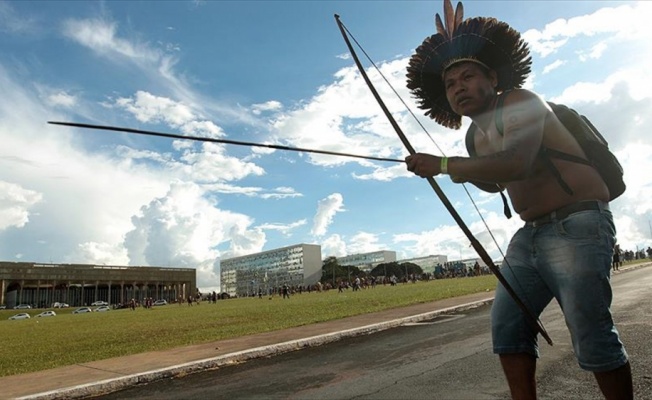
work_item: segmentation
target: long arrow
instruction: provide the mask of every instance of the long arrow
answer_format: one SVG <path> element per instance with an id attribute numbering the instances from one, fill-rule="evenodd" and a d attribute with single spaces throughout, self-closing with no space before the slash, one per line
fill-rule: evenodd
<path id="1" fill-rule="evenodd" d="M 550 345 L 554 344 L 539 319 L 529 310 L 502 274 L 484 248 L 471 232 L 467 226 L 442 190 L 432 177 L 425 178 L 465 235 L 477 253 L 498 279 L 522 311 L 532 328 L 539 332 Z M 405 147 L 411 155 L 417 153 L 416 152 L 381 98 L 365 71 L 351 43 L 347 34 L 348 30 L 340 20 L 339 15 L 335 14 L 335 18 L 341 33 L 361 75 Z"/>
<path id="2" fill-rule="evenodd" d="M 404 163 L 405 160 L 368 156 L 322 150 L 293 147 L 279 145 L 267 144 L 233 140 L 204 137 L 191 136 L 128 128 L 80 123 L 68 122 L 48 121 L 49 124 L 91 129 L 135 134 L 168 138 L 217 143 L 253 147 L 261 147 L 281 150 L 301 152 L 329 155 L 363 159 L 379 161 Z"/>

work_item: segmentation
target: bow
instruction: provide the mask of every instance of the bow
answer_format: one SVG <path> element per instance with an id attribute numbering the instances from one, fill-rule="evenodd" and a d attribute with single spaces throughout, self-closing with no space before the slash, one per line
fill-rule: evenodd
<path id="1" fill-rule="evenodd" d="M 433 177 L 427 177 L 426 179 L 441 201 L 470 242 L 472 246 L 483 261 L 502 284 L 524 314 L 532 327 L 551 345 L 554 344 L 540 321 L 527 307 L 504 277 L 484 248 L 471 232 L 467 226 L 440 187 L 435 181 Z M 351 43 L 347 34 L 348 30 L 340 20 L 339 15 L 335 14 L 334 16 L 342 35 L 358 69 L 367 85 L 403 144 L 410 154 L 414 155 L 416 152 L 411 144 L 388 109 L 366 73 Z"/>

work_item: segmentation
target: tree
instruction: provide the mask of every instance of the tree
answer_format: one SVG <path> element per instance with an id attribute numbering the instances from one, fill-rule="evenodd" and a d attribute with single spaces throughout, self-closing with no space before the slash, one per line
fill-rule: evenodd
<path id="1" fill-rule="evenodd" d="M 399 276 L 401 272 L 400 273 L 400 268 L 397 262 L 391 262 L 387 263 L 383 263 L 379 264 L 375 267 L 374 267 L 370 273 L 371 275 L 376 277 L 380 276 L 391 277 L 392 275 Z"/>
<path id="2" fill-rule="evenodd" d="M 407 276 L 408 275 L 414 274 L 419 276 L 423 274 L 423 270 L 422 269 L 419 265 L 409 262 L 405 262 L 405 263 L 400 264 L 401 269 L 406 272 Z"/>
<path id="3" fill-rule="evenodd" d="M 331 256 L 326 258 L 323 262 L 322 269 L 322 277 L 320 281 L 323 283 L 330 283 L 334 285 L 339 281 L 347 279 L 348 271 L 346 267 L 340 266 L 338 262 L 336 257 Z"/>

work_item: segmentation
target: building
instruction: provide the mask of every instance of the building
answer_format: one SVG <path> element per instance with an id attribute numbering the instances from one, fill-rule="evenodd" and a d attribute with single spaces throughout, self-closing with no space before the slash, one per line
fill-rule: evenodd
<path id="1" fill-rule="evenodd" d="M 396 252 L 394 251 L 381 250 L 373 252 L 349 255 L 341 257 L 336 257 L 337 261 L 340 266 L 354 266 L 365 272 L 370 272 L 376 265 L 383 263 L 396 262 Z"/>
<path id="2" fill-rule="evenodd" d="M 444 255 L 428 255 L 430 256 L 419 257 L 408 259 L 400 260 L 399 263 L 412 263 L 420 266 L 424 273 L 435 273 L 435 267 L 443 265 L 448 261 L 448 257 Z"/>
<path id="3" fill-rule="evenodd" d="M 261 292 L 268 293 L 285 285 L 294 286 L 306 286 L 314 284 L 320 280 L 322 268 L 321 246 L 308 244 L 295 245 L 254 254 L 222 260 L 220 261 L 221 291 L 233 296 L 243 297 Z"/>
<path id="4" fill-rule="evenodd" d="M 145 298 L 164 299 L 171 302 L 180 298 L 184 299 L 196 293 L 196 269 L 131 266 L 117 266 L 70 264 L 54 264 L 19 262 L 0 262 L 0 303 L 10 308 L 18 304 L 26 304 L 41 308 L 49 307 L 56 302 L 77 306 L 88 305 L 100 300 L 113 304 L 122 304 L 134 299 L 140 302 Z"/>

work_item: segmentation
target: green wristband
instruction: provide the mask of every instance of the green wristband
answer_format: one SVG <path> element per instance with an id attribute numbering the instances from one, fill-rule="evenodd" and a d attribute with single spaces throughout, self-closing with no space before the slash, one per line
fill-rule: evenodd
<path id="1" fill-rule="evenodd" d="M 446 157 L 442 157 L 441 159 L 440 168 L 441 174 L 448 174 L 448 158 Z"/>

